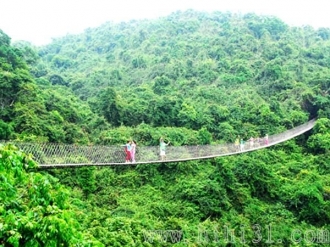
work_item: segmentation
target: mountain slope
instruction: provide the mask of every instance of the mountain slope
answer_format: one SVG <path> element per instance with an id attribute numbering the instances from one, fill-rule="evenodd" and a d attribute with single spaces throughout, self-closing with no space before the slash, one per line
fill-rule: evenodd
<path id="1" fill-rule="evenodd" d="M 39 50 L 42 60 L 41 65 L 47 67 L 46 77 L 54 84 L 61 84 L 71 88 L 77 96 L 89 103 L 95 113 L 104 116 L 112 126 L 135 126 L 145 123 L 155 127 L 160 126 L 184 127 L 197 130 L 204 127 L 213 134 L 215 139 L 233 140 L 236 135 L 248 136 L 254 133 L 262 135 L 268 132 L 276 132 L 275 127 L 284 126 L 288 128 L 304 122 L 311 117 L 315 117 L 320 108 L 323 116 L 328 116 L 327 107 L 329 103 L 327 90 L 329 78 L 329 29 L 314 30 L 308 27 L 290 27 L 275 17 L 262 17 L 251 14 L 242 16 L 225 13 L 204 13 L 192 11 L 174 13 L 167 17 L 154 20 L 134 21 L 119 24 L 107 23 L 95 29 L 87 29 L 83 34 L 66 36 Z M 225 135 L 230 129 L 235 129 L 232 136 Z M 111 109 L 104 110 L 104 104 L 109 105 Z M 236 128 L 243 130 L 235 133 Z M 221 130 L 228 127 L 226 131 Z"/>

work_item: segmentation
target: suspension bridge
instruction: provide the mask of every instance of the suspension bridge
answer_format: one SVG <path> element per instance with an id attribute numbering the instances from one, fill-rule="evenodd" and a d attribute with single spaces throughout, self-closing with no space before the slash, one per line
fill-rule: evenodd
<path id="1" fill-rule="evenodd" d="M 269 136 L 267 143 L 263 138 L 257 139 L 252 142 L 246 142 L 243 146 L 230 143 L 231 144 L 211 145 L 179 146 L 168 146 L 166 150 L 166 161 L 161 161 L 159 155 L 159 146 L 138 146 L 136 154 L 136 163 L 125 163 L 125 155 L 124 148 L 120 146 L 85 145 L 85 146 L 66 144 L 42 143 L 10 142 L 26 153 L 31 153 L 38 164 L 40 168 L 70 167 L 89 166 L 131 165 L 160 163 L 169 162 L 180 162 L 194 160 L 206 159 L 243 153 L 265 148 L 284 142 L 308 131 L 314 127 L 315 123 L 315 118 L 310 121 L 281 133 Z"/>

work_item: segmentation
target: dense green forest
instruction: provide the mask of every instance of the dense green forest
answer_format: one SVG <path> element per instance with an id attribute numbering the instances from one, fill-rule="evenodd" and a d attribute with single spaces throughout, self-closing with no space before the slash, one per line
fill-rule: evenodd
<path id="1" fill-rule="evenodd" d="M 55 39 L 47 46 L 37 47 L 24 41 L 12 42 L 9 36 L 0 30 L 0 136 L 1 140 L 112 145 L 123 144 L 129 139 L 137 139 L 138 146 L 158 144 L 159 136 L 166 136 L 173 145 L 198 145 L 233 142 L 239 136 L 246 139 L 252 136 L 279 133 L 317 117 L 317 122 L 312 131 L 279 145 L 246 154 L 198 161 L 117 167 L 93 167 L 39 170 L 31 155 L 22 153 L 13 146 L 0 146 L 0 246 L 276 246 L 321 246 L 330 244 L 330 161 L 329 157 L 330 139 L 330 28 L 292 27 L 275 17 L 251 14 L 241 15 L 220 12 L 208 13 L 190 10 L 183 12 L 176 12 L 164 18 L 116 23 L 106 23 L 99 27 L 86 29 L 83 33 Z"/>

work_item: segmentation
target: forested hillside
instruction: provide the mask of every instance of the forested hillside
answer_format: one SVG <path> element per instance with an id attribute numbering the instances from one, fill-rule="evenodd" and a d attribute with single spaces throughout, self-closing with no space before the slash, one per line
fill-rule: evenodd
<path id="1" fill-rule="evenodd" d="M 88 29 L 82 35 L 64 37 L 39 50 L 42 59 L 35 74 L 41 78 L 48 78 L 53 85 L 63 85 L 70 88 L 81 99 L 88 102 L 94 112 L 105 117 L 112 126 L 136 126 L 142 123 L 148 124 L 154 127 L 165 126 L 182 127 L 197 130 L 203 127 L 210 131 L 216 140 L 232 141 L 237 134 L 246 137 L 255 134 L 277 131 L 275 127 L 282 126 L 289 128 L 317 115 L 318 110 L 322 109 L 322 115 L 328 116 L 327 90 L 329 82 L 329 45 L 330 29 L 315 30 L 309 27 L 297 28 L 289 27 L 279 19 L 271 17 L 262 17 L 251 14 L 243 16 L 219 13 L 210 14 L 188 11 L 175 13 L 167 17 L 152 21 L 134 21 L 119 24 L 107 23 L 97 29 Z"/>
<path id="2" fill-rule="evenodd" d="M 14 46 L 10 45 L 10 38 L 0 30 L 0 86 L 1 92 L 0 101 L 1 105 L 0 120 L 0 139 L 14 139 L 26 141 L 42 141 L 74 143 L 87 142 L 88 136 L 85 129 L 98 129 L 102 124 L 106 124 L 104 118 L 99 118 L 93 114 L 88 105 L 80 100 L 70 91 L 62 87 L 47 87 L 48 79 L 37 79 L 38 84 L 30 72 L 36 64 L 38 59 L 37 53 L 30 44 L 22 42 L 18 43 Z M 41 84 L 42 80 L 46 85 Z"/>
<path id="3" fill-rule="evenodd" d="M 85 216 L 77 218 L 82 228 L 106 246 L 250 246 L 254 244 L 261 246 L 292 246 L 325 245 L 329 243 L 330 197 L 329 161 L 330 135 L 330 28 L 291 27 L 276 17 L 259 16 L 254 14 L 240 15 L 218 12 L 206 13 L 191 11 L 177 12 L 163 18 L 119 23 L 106 23 L 98 28 L 88 29 L 83 33 L 55 39 L 47 46 L 39 47 L 23 42 L 10 43 L 10 37 L 0 32 L 0 73 L 1 103 L 0 138 L 5 139 L 83 144 L 122 144 L 129 139 L 136 139 L 139 145 L 158 145 L 159 136 L 166 136 L 174 146 L 233 142 L 239 136 L 245 140 L 253 136 L 278 133 L 317 117 L 317 123 L 313 130 L 281 145 L 242 155 L 182 163 L 101 168 L 56 169 L 42 172 L 43 176 L 55 177 L 74 192 L 71 196 L 76 198 L 75 208 Z M 4 237 L 0 234 L 0 245 L 5 244 Z M 0 217 L 0 231 L 3 223 Z"/>

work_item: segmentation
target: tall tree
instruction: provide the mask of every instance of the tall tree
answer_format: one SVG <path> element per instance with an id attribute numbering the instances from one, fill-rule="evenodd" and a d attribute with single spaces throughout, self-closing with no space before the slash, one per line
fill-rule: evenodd
<path id="1" fill-rule="evenodd" d="M 98 108 L 100 112 L 108 122 L 114 126 L 119 126 L 121 122 L 119 111 L 117 95 L 116 91 L 113 88 L 109 87 L 100 92 L 99 95 L 97 105 L 98 103 Z"/>

